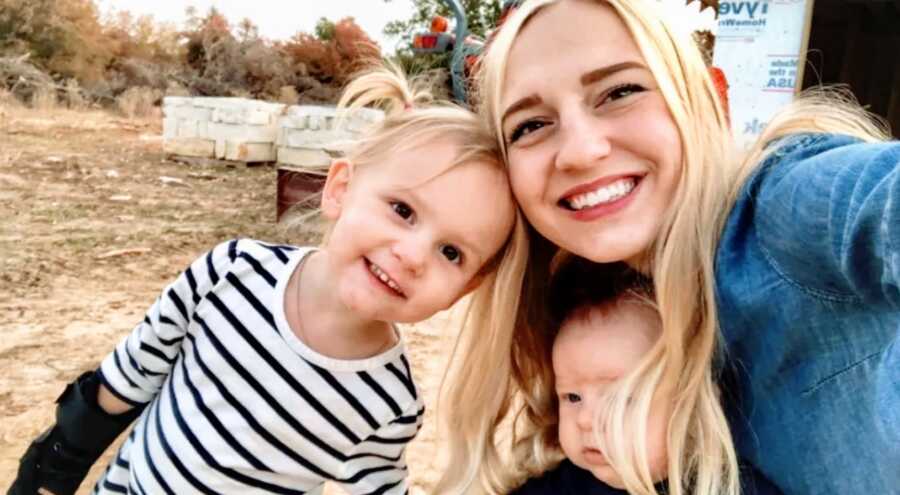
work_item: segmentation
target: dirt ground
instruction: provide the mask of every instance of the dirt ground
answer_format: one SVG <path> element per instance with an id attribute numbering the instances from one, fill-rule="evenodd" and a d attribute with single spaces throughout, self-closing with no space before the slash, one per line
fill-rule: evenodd
<path id="1" fill-rule="evenodd" d="M 35 110 L 0 106 L 0 336 L 0 489 L 7 490 L 28 442 L 52 422 L 55 398 L 79 372 L 94 367 L 141 318 L 160 290 L 197 256 L 224 239 L 249 236 L 276 242 L 303 242 L 275 225 L 276 175 L 274 167 L 191 166 L 167 160 L 162 152 L 161 119 L 129 120 L 101 111 Z M 404 330 L 416 378 L 429 408 L 424 429 L 406 452 L 415 493 L 424 493 L 437 476 L 432 460 L 438 451 L 434 428 L 435 390 L 441 374 L 441 349 L 446 348 L 445 314 L 430 321 Z M 113 448 L 94 469 L 79 493 L 88 493 Z"/>

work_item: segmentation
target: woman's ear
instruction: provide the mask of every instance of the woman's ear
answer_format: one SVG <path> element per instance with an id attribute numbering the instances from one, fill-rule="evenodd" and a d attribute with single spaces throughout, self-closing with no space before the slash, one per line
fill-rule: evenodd
<path id="1" fill-rule="evenodd" d="M 332 162 L 322 191 L 321 206 L 322 214 L 328 219 L 334 221 L 340 216 L 345 196 L 349 188 L 350 181 L 353 174 L 353 164 L 349 161 L 345 159 L 337 159 Z"/>

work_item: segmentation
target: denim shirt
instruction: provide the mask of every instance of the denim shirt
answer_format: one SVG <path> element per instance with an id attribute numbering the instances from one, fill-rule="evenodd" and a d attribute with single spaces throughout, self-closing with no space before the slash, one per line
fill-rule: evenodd
<path id="1" fill-rule="evenodd" d="M 716 278 L 719 323 L 725 348 L 727 368 L 735 372 L 737 388 L 723 391 L 739 456 L 750 462 L 787 494 L 900 494 L 900 239 L 900 142 L 865 144 L 841 135 L 799 135 L 790 138 L 749 178 L 727 220 L 716 255 Z"/>

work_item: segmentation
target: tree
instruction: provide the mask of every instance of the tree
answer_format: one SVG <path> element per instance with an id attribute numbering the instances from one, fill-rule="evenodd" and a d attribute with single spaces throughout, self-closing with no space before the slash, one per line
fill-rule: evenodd
<path id="1" fill-rule="evenodd" d="M 453 12 L 446 0 L 412 0 L 414 7 L 414 12 L 410 19 L 393 21 L 387 24 L 384 30 L 384 35 L 408 39 L 411 45 L 413 35 L 417 32 L 428 30 L 434 17 L 440 15 L 453 20 Z M 462 6 L 466 17 L 469 32 L 484 39 L 495 25 L 500 13 L 502 5 L 502 0 L 458 0 Z M 387 4 L 393 0 L 382 0 Z"/>
<path id="2" fill-rule="evenodd" d="M 237 26 L 238 38 L 241 42 L 250 42 L 259 38 L 259 30 L 257 25 L 248 18 L 243 18 Z"/>
<path id="3" fill-rule="evenodd" d="M 321 17 L 317 23 L 314 31 L 316 38 L 322 41 L 329 41 L 334 39 L 335 33 L 335 23 L 324 17 Z"/>
<path id="4" fill-rule="evenodd" d="M 18 0 L 0 0 L 0 51 L 7 49 L 13 52 L 24 49 L 32 54 L 32 60 L 45 69 L 66 77 L 75 77 L 83 81 L 94 82 L 102 77 L 104 68 L 111 57 L 104 35 L 98 12 L 92 0 L 32 0 L 25 2 Z"/>

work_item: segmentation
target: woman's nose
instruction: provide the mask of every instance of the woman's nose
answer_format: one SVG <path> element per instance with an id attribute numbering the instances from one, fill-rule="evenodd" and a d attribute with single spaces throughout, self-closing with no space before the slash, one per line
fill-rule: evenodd
<path id="1" fill-rule="evenodd" d="M 592 167 L 600 160 L 608 156 L 611 150 L 611 145 L 608 135 L 608 130 L 599 118 L 593 115 L 586 108 L 577 108 L 560 114 L 559 132 L 559 148 L 557 152 L 555 165 L 558 170 L 568 171 Z"/>

